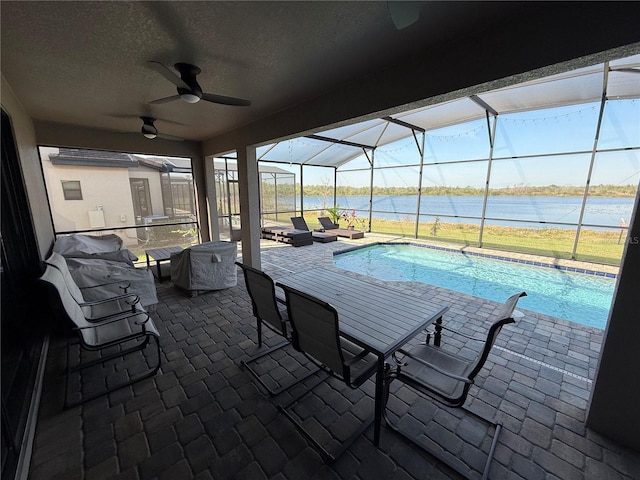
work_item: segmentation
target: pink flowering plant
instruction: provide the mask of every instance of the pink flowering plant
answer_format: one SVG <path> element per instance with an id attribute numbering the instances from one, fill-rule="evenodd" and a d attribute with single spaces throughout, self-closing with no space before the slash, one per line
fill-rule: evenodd
<path id="1" fill-rule="evenodd" d="M 341 213 L 341 218 L 346 221 L 348 227 L 355 228 L 356 224 L 360 228 L 364 226 L 364 219 L 357 216 L 356 210 L 346 210 Z"/>

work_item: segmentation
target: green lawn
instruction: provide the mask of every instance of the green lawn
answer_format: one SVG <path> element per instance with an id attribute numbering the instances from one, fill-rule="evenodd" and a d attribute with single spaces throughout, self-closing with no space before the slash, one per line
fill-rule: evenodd
<path id="1" fill-rule="evenodd" d="M 485 226 L 483 232 L 482 247 L 567 259 L 571 258 L 575 237 L 575 230 L 553 228 L 535 229 L 495 226 Z M 576 260 L 614 265 L 619 265 L 626 237 L 626 231 L 620 239 L 620 232 L 606 231 L 582 230 L 576 254 Z M 479 246 L 479 226 L 470 224 L 440 223 L 434 236 L 433 222 L 419 225 L 418 238 L 429 239 L 473 246 Z M 412 222 L 372 219 L 372 232 L 410 236 L 415 235 L 415 226 Z"/>

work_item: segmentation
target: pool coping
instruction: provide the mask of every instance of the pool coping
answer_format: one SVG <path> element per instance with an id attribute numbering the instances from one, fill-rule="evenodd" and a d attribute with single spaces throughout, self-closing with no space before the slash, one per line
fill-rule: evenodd
<path id="1" fill-rule="evenodd" d="M 333 256 L 376 245 L 408 245 L 418 247 L 452 252 L 509 262 L 555 269 L 570 272 L 616 279 L 619 272 L 619 267 L 608 265 L 583 262 L 520 253 L 500 251 L 476 247 L 443 245 L 432 242 L 422 242 L 416 239 L 393 239 L 395 240 L 373 242 L 350 247 L 333 252 Z"/>

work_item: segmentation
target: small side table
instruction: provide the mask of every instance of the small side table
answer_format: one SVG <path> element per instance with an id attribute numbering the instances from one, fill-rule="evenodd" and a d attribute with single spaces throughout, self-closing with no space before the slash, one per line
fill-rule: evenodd
<path id="1" fill-rule="evenodd" d="M 164 280 L 161 269 L 161 262 L 165 262 L 170 261 L 171 254 L 179 252 L 183 250 L 183 248 L 179 246 L 170 247 L 162 248 L 145 250 L 147 266 L 147 268 L 150 268 L 150 258 L 151 256 L 156 263 L 158 281 L 161 282 Z"/>

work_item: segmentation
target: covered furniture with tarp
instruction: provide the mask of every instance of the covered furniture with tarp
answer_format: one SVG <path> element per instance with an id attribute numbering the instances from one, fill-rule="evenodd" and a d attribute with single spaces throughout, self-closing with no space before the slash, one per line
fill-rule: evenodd
<path id="1" fill-rule="evenodd" d="M 237 269 L 235 264 L 237 251 L 237 242 L 213 241 L 189 247 L 181 251 L 172 254 L 170 262 L 171 279 L 174 285 L 183 290 L 196 294 L 201 291 L 219 290 L 234 287 L 237 283 Z"/>
<path id="2" fill-rule="evenodd" d="M 55 241 L 53 252 L 61 255 L 65 258 L 72 277 L 76 284 L 82 289 L 87 300 L 97 300 L 122 293 L 123 284 L 128 286 L 128 292 L 134 293 L 139 296 L 141 304 L 146 307 L 157 304 L 158 300 L 153 275 L 149 270 L 135 267 L 133 262 L 137 260 L 137 256 L 127 249 L 124 249 L 122 239 L 113 233 L 101 236 L 93 236 L 76 234 L 60 237 Z"/>
<path id="3" fill-rule="evenodd" d="M 108 234 L 100 236 L 92 236 L 80 234 L 75 234 L 60 237 L 56 239 L 53 249 L 53 251 L 66 257 L 87 258 L 101 258 L 128 263 L 132 266 L 137 257 L 128 250 L 123 248 L 123 241 L 118 235 L 112 234 Z"/>

